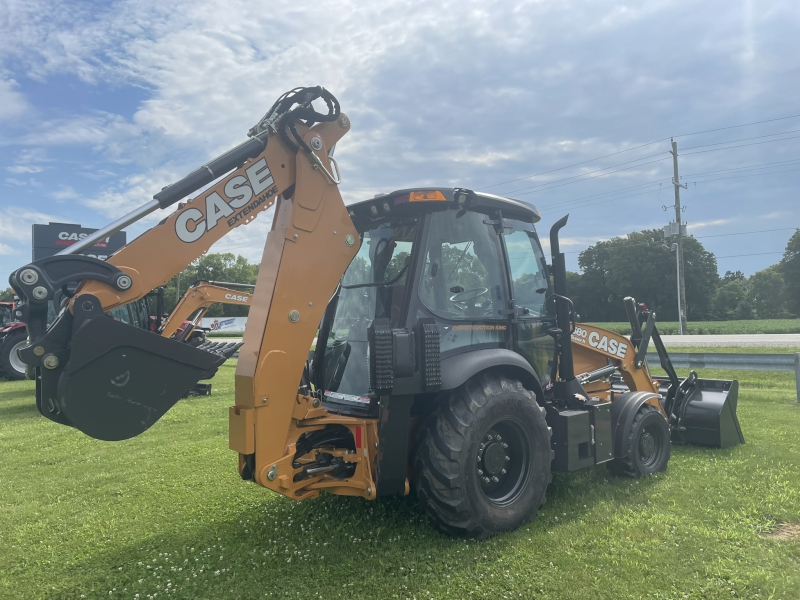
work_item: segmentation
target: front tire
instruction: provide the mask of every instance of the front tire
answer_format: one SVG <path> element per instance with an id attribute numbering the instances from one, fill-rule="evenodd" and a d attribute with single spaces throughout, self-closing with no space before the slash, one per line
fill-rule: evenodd
<path id="1" fill-rule="evenodd" d="M 625 456 L 616 459 L 606 464 L 613 475 L 636 478 L 666 471 L 671 449 L 669 428 L 666 420 L 656 408 L 647 404 L 643 404 L 637 413 L 629 431 L 625 446 L 626 451 Z"/>
<path id="2" fill-rule="evenodd" d="M 453 393 L 426 422 L 417 440 L 413 463 L 413 482 L 420 503 L 434 525 L 448 534 L 484 539 L 501 532 L 514 530 L 534 518 L 545 501 L 546 489 L 551 479 L 550 433 L 545 420 L 544 408 L 537 404 L 535 394 L 525 389 L 519 381 L 498 373 L 489 372 L 478 375 Z"/>
<path id="3" fill-rule="evenodd" d="M 8 332 L 0 341 L 0 375 L 11 380 L 20 380 L 25 379 L 25 365 L 16 352 L 27 344 L 27 331 L 23 328 Z"/>

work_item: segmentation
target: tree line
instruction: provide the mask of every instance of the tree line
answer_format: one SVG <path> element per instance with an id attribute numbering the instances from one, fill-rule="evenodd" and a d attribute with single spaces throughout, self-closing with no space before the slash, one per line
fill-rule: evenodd
<path id="1" fill-rule="evenodd" d="M 580 273 L 568 272 L 568 290 L 582 321 L 626 321 L 622 298 L 632 296 L 657 312 L 661 321 L 677 321 L 677 292 L 676 255 L 661 229 L 631 233 L 626 236 L 596 243 L 579 254 Z M 716 256 L 704 248 L 700 241 L 690 235 L 683 242 L 687 308 L 687 317 L 690 321 L 789 318 L 800 315 L 800 229 L 790 238 L 780 262 L 748 277 L 740 271 L 728 271 L 721 278 L 718 274 Z"/>
<path id="2" fill-rule="evenodd" d="M 581 272 L 568 272 L 568 291 L 582 320 L 600 322 L 626 320 L 622 299 L 631 295 L 657 312 L 661 321 L 677 321 L 677 290 L 675 254 L 660 228 L 631 233 L 626 236 L 596 243 L 580 253 L 578 261 Z M 701 242 L 691 236 L 683 240 L 688 320 L 719 320 L 790 318 L 800 316 L 800 229 L 790 237 L 782 258 L 778 263 L 747 277 L 740 271 L 729 271 L 719 277 L 715 255 L 704 248 Z M 168 282 L 165 287 L 165 311 L 170 312 L 187 287 L 200 280 L 254 284 L 260 267 L 237 254 L 204 254 Z M 207 315 L 213 317 L 247 316 L 248 307 L 217 304 L 210 308 Z M 13 290 L 9 288 L 0 292 L 0 301 L 13 299 Z"/>

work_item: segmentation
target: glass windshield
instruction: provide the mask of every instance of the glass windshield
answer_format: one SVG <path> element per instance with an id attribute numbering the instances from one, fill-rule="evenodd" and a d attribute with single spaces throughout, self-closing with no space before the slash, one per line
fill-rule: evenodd
<path id="1" fill-rule="evenodd" d="M 507 249 L 516 307 L 527 309 L 527 314 L 538 317 L 550 316 L 552 309 L 551 292 L 548 279 L 544 270 L 545 259 L 532 224 L 521 221 L 505 219 L 504 224 L 505 241 Z"/>
<path id="2" fill-rule="evenodd" d="M 12 314 L 11 305 L 7 305 L 3 304 L 5 305 L 0 305 L 0 327 L 5 325 L 13 320 Z"/>
<path id="3" fill-rule="evenodd" d="M 402 307 L 406 292 L 408 273 L 417 226 L 417 218 L 405 218 L 387 219 L 363 234 L 361 247 L 344 275 L 333 319 L 326 343 L 323 379 L 324 391 L 365 397 L 369 390 L 369 362 L 367 329 L 375 318 L 385 318 L 390 320 L 393 328 L 401 327 Z"/>

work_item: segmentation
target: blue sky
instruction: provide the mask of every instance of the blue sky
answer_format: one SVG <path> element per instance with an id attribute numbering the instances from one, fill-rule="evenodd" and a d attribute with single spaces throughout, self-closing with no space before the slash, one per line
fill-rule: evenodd
<path id="1" fill-rule="evenodd" d="M 661 209 L 673 203 L 669 136 L 678 136 L 688 229 L 718 256 L 720 272 L 738 269 L 750 274 L 777 261 L 800 218 L 800 2 L 787 1 L 507 2 L 383 1 L 379 3 L 279 1 L 107 2 L 0 0 L 0 279 L 30 259 L 30 224 L 59 220 L 96 228 L 148 201 L 155 192 L 240 141 L 280 93 L 298 85 L 324 85 L 338 97 L 353 126 L 336 151 L 344 179 L 340 189 L 348 202 L 413 185 L 455 185 L 510 195 L 536 204 L 544 215 L 540 233 L 568 211 L 572 216 L 563 237 L 569 268 L 577 269 L 578 252 L 596 241 L 666 224 L 674 215 Z M 234 251 L 257 262 L 272 216 L 264 215 L 221 241 L 212 251 Z M 165 216 L 157 213 L 150 221 L 129 229 L 129 238 Z"/>

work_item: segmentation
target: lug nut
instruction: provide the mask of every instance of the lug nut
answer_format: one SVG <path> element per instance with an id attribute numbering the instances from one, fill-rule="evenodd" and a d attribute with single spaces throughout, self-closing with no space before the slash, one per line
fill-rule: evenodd
<path id="1" fill-rule="evenodd" d="M 54 355 L 51 354 L 46 356 L 43 360 L 43 364 L 46 368 L 50 369 L 54 369 L 58 367 L 59 363 L 59 359 Z"/>
<path id="2" fill-rule="evenodd" d="M 267 476 L 268 480 L 271 481 L 275 480 L 275 479 L 277 475 L 277 467 L 276 465 L 272 465 L 269 470 Z"/>
<path id="3" fill-rule="evenodd" d="M 116 283 L 117 287 L 121 290 L 126 290 L 130 288 L 132 284 L 131 278 L 126 275 L 122 275 L 116 279 Z"/>
<path id="4" fill-rule="evenodd" d="M 484 474 L 482 470 L 478 469 L 478 472 L 479 476 L 483 476 L 483 474 Z"/>
<path id="5" fill-rule="evenodd" d="M 491 481 L 490 478 L 486 477 L 484 477 L 483 481 L 488 484 Z"/>
<path id="6" fill-rule="evenodd" d="M 323 146 L 322 140 L 317 136 L 314 136 L 311 140 L 311 147 L 315 150 L 321 150 Z"/>
<path id="7" fill-rule="evenodd" d="M 490 441 L 494 439 L 492 435 L 488 434 L 487 433 L 486 439 Z"/>
<path id="8" fill-rule="evenodd" d="M 501 441 L 502 439 L 501 435 L 497 434 L 499 435 L 496 435 L 496 439 L 497 441 Z"/>
<path id="9" fill-rule="evenodd" d="M 481 462 L 482 458 L 480 454 L 477 457 L 477 461 L 480 462 Z"/>
<path id="10" fill-rule="evenodd" d="M 501 469 L 501 474 L 505 475 L 507 471 L 505 470 L 507 469 Z"/>
<path id="11" fill-rule="evenodd" d="M 495 483 L 499 482 L 499 481 L 498 477 L 494 476 L 493 475 L 492 480 Z"/>
<path id="12" fill-rule="evenodd" d="M 505 457 L 505 461 L 508 462 L 510 461 L 510 457 L 506 455 Z"/>
<path id="13" fill-rule="evenodd" d="M 502 447 L 505 449 L 509 448 L 508 447 L 508 444 L 506 443 L 502 443 Z"/>
<path id="14" fill-rule="evenodd" d="M 41 300 L 47 297 L 47 289 L 41 286 L 37 286 L 37 287 L 33 289 L 32 294 L 35 299 Z"/>

